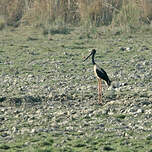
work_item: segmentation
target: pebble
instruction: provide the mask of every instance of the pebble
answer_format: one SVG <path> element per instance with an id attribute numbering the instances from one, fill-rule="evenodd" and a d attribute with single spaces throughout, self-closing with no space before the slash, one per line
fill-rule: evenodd
<path id="1" fill-rule="evenodd" d="M 103 105 L 98 105 L 98 90 L 96 78 L 94 76 L 92 66 L 88 60 L 88 65 L 83 64 L 77 60 L 80 56 L 68 50 L 56 54 L 55 50 L 51 55 L 56 55 L 57 56 L 47 56 L 50 60 L 40 59 L 42 60 L 37 59 L 37 65 L 40 65 L 40 71 L 33 69 L 36 71 L 24 71 L 20 70 L 16 74 L 1 74 L 0 77 L 0 127 L 1 125 L 0 134 L 0 138 L 3 142 L 5 137 L 20 135 L 28 133 L 36 134 L 42 132 L 47 132 L 52 131 L 58 134 L 65 135 L 64 129 L 68 132 L 79 133 L 79 135 L 90 134 L 94 134 L 96 130 L 100 131 L 100 135 L 107 131 L 117 134 L 119 130 L 120 135 L 124 135 L 127 138 L 131 138 L 129 131 L 135 130 L 133 132 L 139 131 L 138 129 L 144 130 L 144 133 L 149 131 L 149 122 L 151 122 L 152 114 L 151 106 L 152 88 L 151 80 L 152 70 L 151 71 L 152 61 L 149 56 L 147 57 L 142 51 L 150 50 L 150 48 L 143 46 L 137 50 L 138 54 L 137 55 L 132 51 L 136 51 L 133 47 L 127 46 L 118 48 L 120 54 L 116 54 L 115 59 L 106 57 L 102 63 L 112 81 L 112 85 L 109 88 L 103 83 Z M 21 105 L 9 105 L 13 102 L 21 101 Z M 126 56 L 119 56 L 124 53 L 130 55 L 130 59 Z M 110 150 L 110 147 L 105 147 L 104 150 Z M 150 135 L 147 137 L 142 137 L 144 138 L 151 139 Z M 73 58 L 69 61 L 67 57 L 72 57 Z M 26 65 L 30 70 L 31 66 Z M 112 52 L 113 47 L 108 53 Z M 67 60 L 63 60 L 64 57 L 63 54 Z M 36 65 L 36 61 L 32 63 Z M 120 118 L 116 117 L 120 114 Z M 136 120 L 141 120 L 140 122 Z"/>

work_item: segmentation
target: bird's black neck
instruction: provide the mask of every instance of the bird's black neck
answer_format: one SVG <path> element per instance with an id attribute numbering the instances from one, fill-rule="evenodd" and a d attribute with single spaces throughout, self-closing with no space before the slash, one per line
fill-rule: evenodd
<path id="1" fill-rule="evenodd" d="M 94 56 L 96 54 L 92 54 L 92 64 L 95 65 Z"/>

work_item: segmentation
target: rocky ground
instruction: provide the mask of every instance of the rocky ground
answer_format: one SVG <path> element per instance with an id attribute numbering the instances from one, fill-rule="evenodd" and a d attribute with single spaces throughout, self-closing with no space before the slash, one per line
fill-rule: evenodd
<path id="1" fill-rule="evenodd" d="M 108 32 L 99 29 L 94 33 L 86 33 L 80 29 L 71 29 L 69 33 L 60 34 L 44 35 L 36 30 L 23 29 L 9 30 L 1 31 L 0 38 L 0 133 L 0 151 L 80 151 L 131 151 L 152 152 L 152 55 L 152 31 L 148 29 L 144 31 L 135 33 Z M 103 105 L 98 105 L 97 86 L 97 81 L 93 72 L 93 67 L 90 60 L 82 63 L 82 58 L 87 55 L 90 48 L 97 48 L 96 62 L 106 70 L 113 84 L 108 88 L 103 81 Z"/>

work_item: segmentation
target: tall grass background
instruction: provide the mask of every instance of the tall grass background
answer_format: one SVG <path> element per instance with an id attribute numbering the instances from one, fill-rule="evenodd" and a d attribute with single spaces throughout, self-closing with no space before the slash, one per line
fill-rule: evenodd
<path id="1" fill-rule="evenodd" d="M 15 27 L 28 25 L 29 26 L 37 26 L 47 27 L 51 25 L 55 25 L 60 27 L 69 25 L 76 26 L 94 26 L 96 27 L 101 26 L 105 26 L 109 25 L 113 27 L 115 26 L 119 26 L 123 27 L 126 26 L 130 28 L 137 28 L 144 24 L 150 24 L 152 19 L 152 0 L 0 0 L 0 30 L 7 26 L 13 26 Z"/>

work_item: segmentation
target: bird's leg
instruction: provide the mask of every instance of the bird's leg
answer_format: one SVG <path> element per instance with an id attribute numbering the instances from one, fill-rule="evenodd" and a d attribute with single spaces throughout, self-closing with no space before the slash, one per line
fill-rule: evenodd
<path id="1" fill-rule="evenodd" d="M 101 105 L 102 103 L 102 80 L 100 78 L 100 94 L 101 98 L 100 96 L 101 100 Z"/>
<path id="2" fill-rule="evenodd" d="M 102 104 L 102 88 L 101 79 L 98 79 L 98 96 L 99 104 Z"/>

